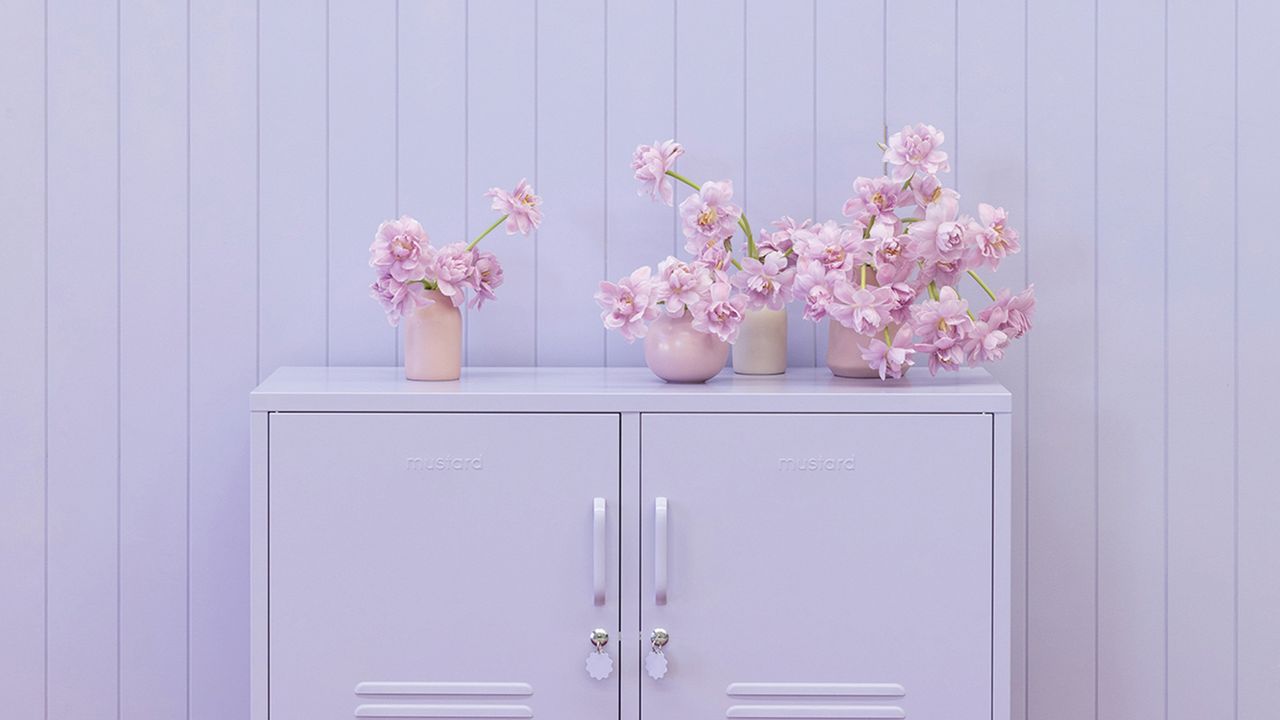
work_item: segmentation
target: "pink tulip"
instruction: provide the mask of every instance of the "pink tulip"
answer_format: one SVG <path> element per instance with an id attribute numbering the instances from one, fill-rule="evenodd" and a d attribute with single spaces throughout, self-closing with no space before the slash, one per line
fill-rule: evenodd
<path id="1" fill-rule="evenodd" d="M 1009 254 L 1016 254 L 1020 249 L 1018 232 L 1007 225 L 1007 212 L 1002 208 L 997 208 L 985 203 L 980 203 L 975 235 L 980 254 L 993 270 L 998 268 L 1001 260 Z"/>
<path id="2" fill-rule="evenodd" d="M 881 379 L 888 377 L 899 378 L 915 363 L 911 358 L 914 351 L 911 327 L 905 326 L 898 329 L 897 333 L 893 335 L 890 346 L 878 337 L 873 338 L 861 354 L 871 368 L 878 371 Z"/>
<path id="3" fill-rule="evenodd" d="M 699 301 L 691 310 L 693 328 L 701 332 L 715 335 L 725 342 L 732 343 L 736 340 L 737 333 L 745 313 L 747 302 L 745 295 L 732 293 L 732 287 L 727 283 L 715 283 L 704 298 Z"/>
<path id="4" fill-rule="evenodd" d="M 979 313 L 979 320 L 990 322 L 999 314 L 999 320 L 993 323 L 1012 339 L 1020 338 L 1031 329 L 1031 317 L 1035 307 L 1034 286 L 1033 284 L 1017 295 L 1012 295 L 1008 289 L 998 291 L 996 302 Z"/>
<path id="5" fill-rule="evenodd" d="M 742 210 L 730 202 L 733 196 L 733 188 L 731 180 L 705 182 L 698 193 L 691 195 L 680 204 L 683 234 L 699 247 L 712 240 L 721 241 L 733 235 Z"/>
<path id="6" fill-rule="evenodd" d="M 745 292 L 749 307 L 756 309 L 767 307 L 774 310 L 781 309 L 791 298 L 795 270 L 788 267 L 788 259 L 780 252 L 771 252 L 765 256 L 763 261 L 752 258 L 744 258 L 741 262 L 743 269 L 732 277 L 732 284 Z"/>
<path id="7" fill-rule="evenodd" d="M 493 253 L 480 250 L 473 250 L 473 270 L 471 281 L 475 294 L 471 302 L 471 306 L 477 309 L 481 308 L 485 301 L 496 298 L 494 290 L 501 285 L 504 279 L 503 269 L 498 259 Z"/>
<path id="8" fill-rule="evenodd" d="M 827 269 L 841 271 L 851 270 L 862 263 L 865 258 L 858 256 L 862 243 L 861 233 L 846 225 L 841 225 L 833 221 L 829 221 L 815 227 L 812 234 L 802 239 L 797 240 L 796 251 L 801 258 L 817 260 Z"/>
<path id="9" fill-rule="evenodd" d="M 638 193 L 642 196 L 648 195 L 651 199 L 660 200 L 668 206 L 673 204 L 672 178 L 665 173 L 674 168 L 676 159 L 684 152 L 682 146 L 673 140 L 661 142 L 656 141 L 653 145 L 641 145 L 635 150 L 631 166 L 635 171 L 634 177 L 642 183 Z"/>
<path id="10" fill-rule="evenodd" d="M 865 226 L 871 225 L 873 220 L 877 223 L 893 226 L 897 224 L 898 218 L 894 213 L 897 208 L 908 204 L 912 197 L 911 191 L 901 188 L 901 183 L 892 181 L 886 176 L 875 178 L 858 177 L 853 184 L 854 195 L 845 202 L 843 209 L 843 215 Z"/>
<path id="11" fill-rule="evenodd" d="M 425 288 L 421 281 L 401 282 L 389 274 L 382 274 L 371 284 L 370 295 L 377 300 L 386 312 L 389 324 L 396 327 L 402 317 L 409 315 L 415 310 L 432 302 L 428 296 Z"/>
<path id="12" fill-rule="evenodd" d="M 845 281 L 843 273 L 827 269 L 823 263 L 816 259 L 803 258 L 797 262 L 794 286 L 794 295 L 804 301 L 804 317 L 815 322 L 826 316 L 833 300 L 832 286 L 837 282 Z"/>
<path id="13" fill-rule="evenodd" d="M 380 274 L 388 274 L 400 283 L 423 279 L 431 252 L 428 236 L 418 221 L 406 215 L 399 219 L 384 222 L 379 225 L 370 249 L 370 266 L 376 268 Z"/>
<path id="14" fill-rule="evenodd" d="M 606 329 L 617 329 L 629 343 L 647 334 L 647 323 L 657 318 L 659 313 L 654 282 L 651 277 L 652 271 L 650 267 L 644 266 L 637 269 L 616 284 L 606 281 L 600 283 L 599 290 L 594 297 L 603 310 L 600 316 Z"/>
<path id="15" fill-rule="evenodd" d="M 656 299 L 663 302 L 666 312 L 675 315 L 682 315 L 686 309 L 696 304 L 710 289 L 715 280 L 712 270 L 706 266 L 699 263 L 689 264 L 670 256 L 659 265 L 659 276 L 656 286 Z"/>
<path id="16" fill-rule="evenodd" d="M 888 146 L 884 153 L 883 161 L 892 165 L 892 176 L 895 181 L 902 182 L 915 175 L 932 175 L 950 170 L 947 154 L 939 149 L 944 140 L 944 134 L 931 125 L 918 124 L 913 127 L 905 126 L 902 131 L 894 134 L 888 140 Z"/>
<path id="17" fill-rule="evenodd" d="M 514 191 L 508 192 L 495 186 L 485 193 L 486 197 L 494 198 L 490 208 L 506 215 L 505 228 L 508 234 L 528 234 L 539 226 L 542 220 L 542 215 L 540 210 L 541 198 L 534 193 L 532 188 L 524 178 L 518 184 Z"/>
<path id="18" fill-rule="evenodd" d="M 891 315 L 898 303 L 896 293 L 890 287 L 862 287 L 843 280 L 835 284 L 833 289 L 834 299 L 828 308 L 832 317 L 846 327 L 864 336 L 873 337 L 887 326 L 891 319 Z"/>
<path id="19" fill-rule="evenodd" d="M 467 249 L 465 243 L 454 243 L 442 247 L 434 254 L 428 268 L 427 279 L 435 284 L 441 293 L 449 298 L 455 307 L 463 305 L 466 300 L 466 288 L 473 286 L 473 278 L 475 255 Z"/>

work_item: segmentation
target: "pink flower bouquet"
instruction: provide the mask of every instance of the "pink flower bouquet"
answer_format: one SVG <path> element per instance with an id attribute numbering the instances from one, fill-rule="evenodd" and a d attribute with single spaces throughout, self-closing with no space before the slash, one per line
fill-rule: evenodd
<path id="1" fill-rule="evenodd" d="M 497 220 L 469 244 L 458 242 L 436 248 L 418 221 L 408 216 L 384 222 L 379 226 L 370 249 L 370 266 L 375 269 L 376 278 L 371 287 L 371 294 L 383 307 L 392 326 L 415 310 L 434 302 L 428 292 L 437 290 L 457 308 L 467 302 L 468 293 L 472 293 L 471 306 L 478 309 L 487 301 L 495 298 L 495 290 L 503 283 L 503 269 L 494 253 L 475 249 L 481 240 L 504 222 L 508 234 L 528 234 L 541 224 L 541 201 L 525 180 L 521 180 L 513 192 L 494 187 L 485 194 L 492 199 L 492 208 L 502 214 Z"/>
<path id="2" fill-rule="evenodd" d="M 761 243 L 757 244 L 742 208 L 733 203 L 733 182 L 725 180 L 697 184 L 675 171 L 675 161 L 685 150 L 673 140 L 637 147 L 631 165 L 640 184 L 639 194 L 672 206 L 676 180 L 694 191 L 678 205 L 685 249 L 693 258 L 687 261 L 670 256 L 660 263 L 656 274 L 650 266 L 641 267 L 616 283 L 603 281 L 594 298 L 602 309 L 601 315 L 605 328 L 617 330 L 629 341 L 645 337 L 650 323 L 664 314 L 670 317 L 690 317 L 694 329 L 733 344 L 747 310 L 766 307 L 778 309 L 791 299 L 796 257 L 790 250 L 790 228 L 781 225 L 775 234 L 762 233 Z M 746 248 L 741 257 L 735 257 L 732 239 L 739 229 L 746 237 Z"/>
<path id="3" fill-rule="evenodd" d="M 890 174 L 876 178 L 857 177 L 843 211 L 847 223 L 798 224 L 786 218 L 780 231 L 796 257 L 794 293 L 804 304 L 804 316 L 815 322 L 825 317 L 868 339 L 862 359 L 883 378 L 900 377 L 914 362 L 915 353 L 926 354 L 931 373 L 1000 360 L 1010 342 L 1028 332 L 1035 303 L 1033 286 L 1015 294 L 1005 288 L 994 292 L 978 274 L 978 269 L 997 269 L 1004 258 L 1020 250 L 1018 234 L 1007 222 L 1007 212 L 982 202 L 976 217 L 961 213 L 958 193 L 941 185 L 937 173 L 949 171 L 948 156 L 941 150 L 944 134 L 931 126 L 919 124 L 892 135 L 882 149 Z M 992 302 L 975 314 L 957 288 L 959 280 L 967 274 Z"/>

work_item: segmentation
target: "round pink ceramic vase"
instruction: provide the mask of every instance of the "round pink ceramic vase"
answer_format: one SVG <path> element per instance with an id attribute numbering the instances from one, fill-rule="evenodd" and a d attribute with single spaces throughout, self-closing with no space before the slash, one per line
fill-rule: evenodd
<path id="1" fill-rule="evenodd" d="M 851 330 L 834 319 L 828 317 L 829 337 L 826 358 L 827 365 L 831 372 L 838 377 L 857 378 L 879 378 L 878 371 L 871 368 L 862 356 L 862 351 L 870 344 L 870 339 Z M 896 330 L 896 326 L 890 326 L 891 337 Z"/>
<path id="2" fill-rule="evenodd" d="M 405 377 L 410 380 L 433 381 L 456 380 L 460 377 L 462 358 L 462 322 L 461 311 L 445 296 L 437 290 L 427 292 L 433 302 L 418 309 L 404 319 L 404 345 Z"/>
<path id="3" fill-rule="evenodd" d="M 651 324 L 644 339 L 644 352 L 646 363 L 653 373 L 667 382 L 680 383 L 698 383 L 707 381 L 724 369 L 731 346 L 714 335 L 697 331 L 692 326 L 692 317 L 687 313 L 676 318 L 664 313 Z"/>

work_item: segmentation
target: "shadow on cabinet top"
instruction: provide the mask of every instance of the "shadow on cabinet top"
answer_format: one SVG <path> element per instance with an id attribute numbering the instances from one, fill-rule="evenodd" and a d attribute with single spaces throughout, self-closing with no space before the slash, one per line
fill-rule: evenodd
<path id="1" fill-rule="evenodd" d="M 1011 394 L 984 369 L 967 369 L 933 378 L 918 367 L 901 380 L 835 378 L 826 368 L 791 368 L 782 376 L 738 376 L 728 369 L 705 384 L 667 384 L 642 367 L 523 367 L 467 367 L 457 381 L 427 382 L 405 380 L 401 367 L 283 367 L 271 374 L 251 395 L 250 410 L 258 412 L 690 412 L 953 413 L 1008 413 L 1011 409 Z"/>

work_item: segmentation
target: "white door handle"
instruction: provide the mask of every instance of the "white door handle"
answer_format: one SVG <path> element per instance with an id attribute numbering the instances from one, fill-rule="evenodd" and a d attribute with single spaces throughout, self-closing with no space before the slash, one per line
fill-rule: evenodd
<path id="1" fill-rule="evenodd" d="M 668 503 L 667 497 L 659 497 L 655 499 L 654 542 L 654 582 L 655 604 L 664 606 L 667 602 L 668 586 Z"/>
<path id="2" fill-rule="evenodd" d="M 606 601 L 607 570 L 606 565 L 607 541 L 607 512 L 605 499 L 596 497 L 594 501 L 593 518 L 593 601 L 595 606 L 603 606 Z"/>

